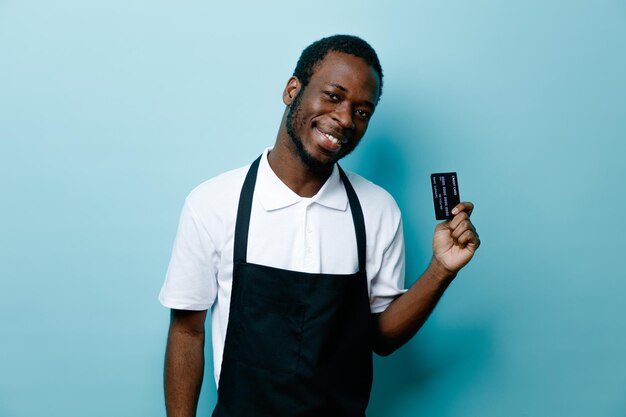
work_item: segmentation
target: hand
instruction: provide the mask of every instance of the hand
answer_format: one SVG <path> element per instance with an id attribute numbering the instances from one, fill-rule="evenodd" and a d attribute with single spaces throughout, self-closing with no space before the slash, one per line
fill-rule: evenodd
<path id="1" fill-rule="evenodd" d="M 480 245 L 480 240 L 475 228 L 469 219 L 474 208 L 474 204 L 470 202 L 463 202 L 455 206 L 451 213 L 456 213 L 453 219 L 438 224 L 435 229 L 433 240 L 433 260 L 439 263 L 445 270 L 451 274 L 455 274 L 469 262 Z"/>

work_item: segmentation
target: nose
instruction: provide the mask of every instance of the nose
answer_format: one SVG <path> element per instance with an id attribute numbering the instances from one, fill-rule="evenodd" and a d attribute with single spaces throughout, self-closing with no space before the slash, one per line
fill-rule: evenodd
<path id="1" fill-rule="evenodd" d="M 347 129 L 354 129 L 354 124 L 352 114 L 352 110 L 348 104 L 343 102 L 343 105 L 338 106 L 335 110 L 333 117 L 341 126 L 342 128 Z"/>

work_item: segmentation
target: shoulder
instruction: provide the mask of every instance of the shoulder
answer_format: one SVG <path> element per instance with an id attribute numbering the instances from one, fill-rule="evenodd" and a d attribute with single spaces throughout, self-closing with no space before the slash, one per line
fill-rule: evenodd
<path id="1" fill-rule="evenodd" d="M 240 191 L 250 165 L 242 167 L 225 172 L 203 182 L 197 186 L 190 192 L 186 198 L 185 204 L 200 216 L 201 213 L 208 214 L 212 213 L 216 214 L 223 210 L 229 210 L 233 207 L 237 207 Z"/>
<path id="2" fill-rule="evenodd" d="M 349 180 L 355 190 L 364 211 L 375 212 L 381 215 L 385 215 L 400 216 L 400 210 L 394 198 L 390 193 L 380 186 L 353 172 L 346 172 Z"/>
<path id="3" fill-rule="evenodd" d="M 345 172 L 357 195 L 362 209 L 368 236 L 381 244 L 393 240 L 398 231 L 402 226 L 401 211 L 392 195 L 383 188 L 359 175 L 351 172 Z"/>
<path id="4" fill-rule="evenodd" d="M 349 180 L 355 190 L 362 208 L 366 229 L 368 247 L 368 271 L 372 272 L 379 271 L 384 261 L 386 251 L 390 248 L 402 248 L 403 244 L 402 221 L 401 211 L 392 195 L 383 188 L 359 175 L 351 172 L 346 172 Z"/>

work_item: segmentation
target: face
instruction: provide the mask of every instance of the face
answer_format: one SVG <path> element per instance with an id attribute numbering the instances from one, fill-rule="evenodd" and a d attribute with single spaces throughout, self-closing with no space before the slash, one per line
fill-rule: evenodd
<path id="1" fill-rule="evenodd" d="M 300 159 L 310 168 L 316 170 L 329 168 L 337 161 L 351 152 L 357 145 L 365 133 L 370 119 L 374 112 L 379 90 L 379 81 L 377 73 L 363 59 L 340 52 L 330 52 L 317 66 L 307 85 L 304 89 L 296 78 L 291 79 L 285 91 L 285 101 L 289 106 L 286 121 L 287 132 Z"/>

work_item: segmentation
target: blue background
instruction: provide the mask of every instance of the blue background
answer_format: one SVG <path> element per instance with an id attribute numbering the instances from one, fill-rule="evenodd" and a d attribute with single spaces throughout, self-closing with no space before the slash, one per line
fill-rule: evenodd
<path id="1" fill-rule="evenodd" d="M 282 113 L 281 92 L 303 47 L 316 39 L 334 33 L 353 33 L 366 39 L 378 50 L 385 74 L 384 95 L 364 141 L 344 165 L 390 190 L 403 210 L 407 250 L 407 285 L 415 281 L 429 260 L 434 219 L 429 179 L 430 172 L 458 170 L 462 198 L 476 202 L 474 218 L 483 242 L 477 258 L 458 276 L 419 335 L 390 358 L 378 358 L 369 417 L 420 416 L 626 416 L 626 283 L 623 268 L 625 232 L 626 46 L 626 1 L 570 1 L 252 2 L 164 1 L 57 1 L 5 0 L 0 3 L 0 417 L 65 416 L 163 416 L 162 366 L 169 315 L 156 298 L 164 277 L 184 196 L 197 184 L 225 170 L 246 164 L 273 142 Z M 208 416 L 216 398 L 209 359 L 199 414 Z"/>

